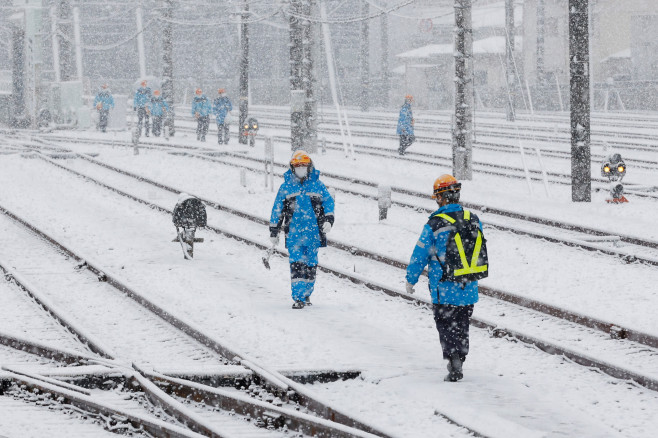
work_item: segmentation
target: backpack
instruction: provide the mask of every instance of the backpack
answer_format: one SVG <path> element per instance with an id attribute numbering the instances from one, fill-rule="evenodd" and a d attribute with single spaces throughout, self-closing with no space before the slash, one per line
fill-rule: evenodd
<path id="1" fill-rule="evenodd" d="M 439 214 L 435 216 L 442 219 L 442 224 L 450 227 L 451 231 L 446 244 L 445 260 L 441 261 L 443 272 L 441 280 L 465 284 L 488 277 L 488 257 L 485 237 L 480 229 L 478 217 L 467 210 L 448 214 Z"/>

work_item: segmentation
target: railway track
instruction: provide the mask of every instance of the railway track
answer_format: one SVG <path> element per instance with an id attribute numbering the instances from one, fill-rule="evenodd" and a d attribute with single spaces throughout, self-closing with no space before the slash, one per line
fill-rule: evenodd
<path id="1" fill-rule="evenodd" d="M 82 342 L 99 355 L 114 362 L 118 360 L 117 366 L 135 370 L 130 375 L 145 392 L 153 404 L 161 406 L 181 423 L 206 436 L 256 437 L 261 436 L 284 436 L 268 430 L 284 427 L 313 436 L 362 437 L 376 436 L 387 437 L 392 436 L 376 430 L 314 399 L 302 387 L 276 372 L 268 370 L 249 359 L 244 358 L 195 329 L 188 323 L 177 318 L 150 302 L 116 276 L 102 269 L 88 258 L 80 255 L 18 216 L 1 207 L 4 220 L 12 220 L 18 228 L 24 227 L 20 242 L 34 256 L 34 247 L 26 244 L 31 236 L 35 243 L 52 251 L 66 253 L 71 270 L 77 274 L 76 266 L 83 267 L 93 275 L 95 283 L 111 291 L 105 290 L 105 295 L 118 294 L 147 313 L 153 313 L 152 319 L 140 314 L 139 323 L 148 330 L 160 331 L 165 337 L 191 337 L 198 354 L 188 348 L 184 353 L 197 363 L 185 363 L 186 358 L 171 357 L 176 351 L 170 340 L 145 339 L 140 352 L 111 344 L 119 354 L 104 345 L 108 341 L 106 332 L 102 337 L 88 329 L 102 324 L 98 315 L 92 314 L 94 323 L 81 326 L 76 320 L 84 318 L 76 315 L 75 321 L 51 303 L 43 289 L 56 287 L 50 281 L 38 288 L 22 275 L 7 266 L 1 267 L 13 280 Z M 151 358 L 145 350 L 150 348 L 149 342 L 166 351 L 171 348 L 169 359 L 195 370 L 200 364 L 200 358 L 215 356 L 214 362 L 226 365 L 239 364 L 258 377 L 245 394 L 255 393 L 268 399 L 270 403 L 232 395 L 224 390 L 198 385 L 192 388 L 192 382 L 176 380 L 152 370 L 152 361 L 138 365 L 133 360 Z M 240 417 L 236 418 L 229 414 L 213 415 L 209 407 L 223 407 L 222 412 L 235 411 L 258 419 L 265 429 L 261 431 Z M 92 309 L 99 305 L 81 297 L 67 297 L 67 308 L 84 306 Z M 195 405 L 195 413 L 184 407 L 182 402 L 192 395 L 206 404 Z M 136 320 L 123 305 L 116 308 L 134 325 Z M 295 412 L 296 404 L 321 417 Z M 89 283 L 84 283 L 80 289 L 88 296 L 91 292 Z M 44 268 L 37 265 L 31 268 L 38 275 L 43 275 Z M 150 380 L 162 385 L 172 396 L 167 395 Z M 270 398 L 263 395 L 264 387 L 275 394 Z M 41 256 L 53 264 L 53 257 Z M 232 430 L 228 435 L 217 430 Z M 64 269 L 55 265 L 60 275 Z M 11 235 L 15 237 L 19 230 L 13 230 Z M 117 303 L 104 303 L 105 308 Z M 351 423 L 350 427 L 338 423 Z M 378 433 L 373 436 L 369 431 Z"/>
<path id="2" fill-rule="evenodd" d="M 656 380 L 651 375 L 652 364 L 656 359 L 656 352 L 639 343 L 633 348 L 634 343 L 618 339 L 620 351 L 612 352 L 608 359 L 616 357 L 625 357 L 631 348 L 635 354 L 645 354 L 646 362 L 644 372 L 632 371 L 620 364 L 614 364 L 602 359 L 593 358 L 592 353 L 584 354 L 559 344 L 542 340 L 541 336 L 550 336 L 549 333 L 559 333 L 559 339 L 570 338 L 574 345 L 582 345 L 582 338 L 586 332 L 588 338 L 587 345 L 595 345 L 602 341 L 607 345 L 600 350 L 610 352 L 609 337 L 602 333 L 591 330 L 583 330 L 582 326 L 576 329 L 576 334 L 565 335 L 568 331 L 567 326 L 572 325 L 564 320 L 557 320 L 559 328 L 553 326 L 547 329 L 546 314 L 536 316 L 537 328 L 542 334 L 537 336 L 538 331 L 533 335 L 529 335 L 527 330 L 529 313 L 518 313 L 527 311 L 511 305 L 503 300 L 498 300 L 490 306 L 494 309 L 492 316 L 499 312 L 508 315 L 517 315 L 519 321 L 526 321 L 516 326 L 526 326 L 526 331 L 511 329 L 505 325 L 514 326 L 513 318 L 506 319 L 505 323 L 488 321 L 484 319 L 474 319 L 474 325 L 489 329 L 498 336 L 511 336 L 532 344 L 545 351 L 555 354 L 562 354 L 578 363 L 597 368 L 617 377 L 630 378 L 649 388 L 656 389 Z M 355 275 L 325 264 L 321 264 L 320 269 L 365 285 L 369 288 L 382 291 L 386 294 L 403 298 L 427 306 L 427 301 L 407 295 L 383 284 L 381 279 L 375 282 L 359 275 Z M 101 177 L 101 171 L 94 171 L 94 178 L 66 167 L 58 163 L 52 163 L 61 168 L 70 171 L 87 180 L 119 192 L 124 191 L 97 179 Z M 228 234 L 241 241 L 264 248 L 265 245 L 230 231 Z M 145 182 L 145 178 L 131 176 L 133 187 L 136 179 Z M 591 320 L 585 324 L 592 324 L 594 320 L 580 316 L 581 323 L 586 320 Z M 227 231 L 211 227 L 213 231 L 226 233 Z M 379 255 L 377 262 L 381 263 L 386 258 Z M 214 205 L 224 211 L 229 207 Z M 617 329 L 613 328 L 610 333 L 621 333 Z M 161 209 L 162 207 L 154 204 L 150 207 Z M 365 251 L 360 251 L 360 257 L 364 257 Z M 647 341 L 654 344 L 656 339 Z M 174 192 L 179 191 L 174 188 L 169 188 Z M 606 323 L 596 328 L 600 330 Z M 598 356 L 600 353 L 599 349 L 595 349 Z M 148 201 L 142 200 L 142 203 L 149 204 Z M 125 193 L 127 196 L 134 197 L 134 195 Z M 245 229 L 244 223 L 240 229 Z M 208 203 L 213 206 L 212 200 Z M 341 250 L 347 254 L 347 250 Z"/>

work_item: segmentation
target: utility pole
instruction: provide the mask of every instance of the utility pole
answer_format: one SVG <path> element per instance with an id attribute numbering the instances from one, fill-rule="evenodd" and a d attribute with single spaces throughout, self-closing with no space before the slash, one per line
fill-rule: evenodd
<path id="1" fill-rule="evenodd" d="M 537 9 L 536 24 L 537 28 L 536 37 L 536 43 L 537 47 L 536 54 L 536 65 L 537 89 L 536 100 L 540 109 L 544 107 L 546 100 L 544 96 L 545 86 L 545 35 L 545 0 L 537 0 Z"/>
<path id="2" fill-rule="evenodd" d="M 82 45 L 80 27 L 80 14 L 79 7 L 77 6 L 73 8 L 73 26 L 75 46 L 76 72 L 77 79 L 81 82 L 83 81 L 83 74 L 82 51 Z"/>
<path id="3" fill-rule="evenodd" d="M 23 16 L 20 16 L 20 23 L 17 19 L 11 26 L 12 34 L 12 115 L 11 122 L 12 126 L 19 128 L 26 127 L 27 122 L 26 105 L 25 60 L 25 28 Z"/>
<path id="4" fill-rule="evenodd" d="M 516 98 L 515 87 L 516 83 L 515 78 L 514 58 L 515 40 L 514 4 L 514 0 L 506 0 L 505 6 L 506 28 L 506 80 L 508 97 L 506 111 L 506 117 L 507 121 L 515 121 L 515 96 Z"/>
<path id="5" fill-rule="evenodd" d="M 74 40 L 73 33 L 73 17 L 71 4 L 70 0 L 59 0 L 58 7 L 58 29 L 60 65 L 60 73 L 62 81 L 71 81 L 75 79 L 76 75 L 76 69 L 73 62 L 73 58 L 72 41 Z"/>
<path id="6" fill-rule="evenodd" d="M 386 108 L 389 104 L 390 86 L 389 48 L 388 18 L 388 14 L 383 14 L 380 19 L 381 45 L 381 54 L 382 88 L 381 92 L 383 97 L 382 106 Z"/>
<path id="7" fill-rule="evenodd" d="M 249 19 L 249 8 L 248 1 L 244 0 L 243 8 L 241 18 L 242 18 L 240 36 L 240 46 L 239 85 L 239 126 L 238 124 L 239 134 L 238 139 L 240 144 L 247 144 L 248 140 L 246 135 L 242 134 L 247 132 L 243 128 L 248 116 L 249 76 L 248 78 L 249 68 L 249 40 L 247 19 Z"/>
<path id="8" fill-rule="evenodd" d="M 571 160 L 572 182 L 572 201 L 577 202 L 591 202 L 591 167 L 590 144 L 590 88 L 589 55 L 588 10 L 589 0 L 569 0 L 569 37 L 570 75 L 571 133 Z"/>
<path id="9" fill-rule="evenodd" d="M 473 58 L 472 13 L 472 0 L 455 0 L 455 93 L 455 124 L 452 137 L 453 161 L 453 175 L 459 180 L 472 180 L 472 146 L 473 124 Z"/>
<path id="10" fill-rule="evenodd" d="M 361 86 L 361 92 L 360 107 L 361 111 L 368 111 L 370 106 L 370 81 L 369 46 L 369 24 L 368 20 L 363 20 L 361 24 L 361 47 L 360 54 Z M 368 2 L 364 2 L 362 6 L 362 15 L 365 17 L 369 16 L 370 11 Z"/>
<path id="11" fill-rule="evenodd" d="M 311 22 L 301 17 L 307 17 L 311 15 L 313 4 L 312 0 L 291 0 L 290 31 L 290 53 L 291 119 L 291 150 L 302 149 L 310 153 L 315 152 L 317 148 L 317 103 L 314 97 L 314 86 L 315 80 L 313 72 L 313 44 Z"/>
<path id="12" fill-rule="evenodd" d="M 135 12 L 136 23 L 137 33 L 137 43 L 138 51 L 139 65 L 140 77 L 143 78 L 146 76 L 146 65 L 144 44 L 143 27 L 143 11 L 141 7 L 138 7 Z"/>
<path id="13" fill-rule="evenodd" d="M 174 122 L 175 118 L 174 99 L 173 68 L 173 25 L 172 21 L 174 6 L 174 0 L 164 0 L 162 31 L 163 35 L 162 40 L 163 80 L 162 85 L 162 94 L 163 98 L 167 103 L 169 107 L 169 114 L 166 120 L 170 136 L 175 135 L 175 127 Z"/>

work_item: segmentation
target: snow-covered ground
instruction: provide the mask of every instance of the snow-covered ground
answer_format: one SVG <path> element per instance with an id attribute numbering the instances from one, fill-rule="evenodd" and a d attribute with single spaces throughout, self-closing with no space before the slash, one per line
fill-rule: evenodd
<path id="1" fill-rule="evenodd" d="M 288 260 L 275 256 L 270 272 L 262 267 L 260 251 L 222 236 L 201 232 L 206 241 L 196 247 L 194 262 L 183 260 L 169 217 L 74 176 L 43 161 L 5 154 L 0 160 L 0 203 L 72 246 L 92 256 L 130 282 L 151 299 L 269 366 L 293 369 L 355 368 L 363 371 L 360 379 L 310 386 L 313 391 L 355 415 L 403 437 L 468 436 L 465 430 L 447 422 L 444 415 L 492 437 L 524 436 L 652 436 L 658 425 L 658 393 L 608 376 L 509 339 L 492 338 L 486 330 L 471 328 L 471 352 L 465 365 L 465 379 L 457 385 L 443 382 L 446 370 L 430 311 L 320 272 L 311 307 L 298 312 L 290 309 Z M 611 257 L 490 229 L 487 233 L 492 268 L 491 277 L 481 283 L 657 335 L 658 274 L 655 267 L 624 263 Z M 274 195 L 263 186 L 263 176 L 247 172 L 247 188 L 240 185 L 238 168 L 143 148 L 136 157 L 130 148 L 97 145 L 93 138 L 129 138 L 123 133 L 102 135 L 83 132 L 90 142 L 61 144 L 75 151 L 98 153 L 100 160 L 268 219 Z M 524 182 L 476 174 L 473 181 L 464 182 L 463 200 L 656 239 L 655 219 L 658 202 L 635 199 L 623 206 L 606 205 L 599 193 L 591 204 L 571 204 L 569 187 L 552 185 L 550 199 L 538 183 L 531 197 Z M 408 259 L 427 215 L 392 207 L 387 220 L 378 223 L 376 203 L 338 192 L 335 227 L 330 237 L 403 260 Z M 431 193 L 432 180 L 450 169 L 370 157 L 347 159 L 339 152 L 313 156 L 318 169 Z M 132 190 L 126 180 L 79 159 L 61 163 L 171 209 L 177 196 L 134 183 Z M 321 260 L 402 289 L 404 272 L 392 268 L 374 272 L 367 264 L 347 266 L 337 250 L 322 251 Z M 266 244 L 268 228 L 242 222 L 209 208 L 209 223 L 219 227 L 233 227 Z M 12 400 L 13 419 L 0 420 L 0 430 L 19 430 L 35 409 L 24 403 L 21 411 Z M 202 145 L 183 132 L 169 142 L 220 149 L 212 141 Z M 276 160 L 287 161 L 290 146 L 275 144 Z M 486 299 L 476 306 L 475 315 L 488 313 Z M 131 321 L 117 321 L 118 326 L 130 334 Z M 248 154 L 263 156 L 261 143 Z M 642 183 L 658 183 L 647 173 Z M 419 285 L 417 294 L 427 294 L 425 286 Z M 27 337 L 30 325 L 18 329 Z M 3 252 L 1 259 L 11 261 L 11 255 Z M 632 363 L 633 356 L 617 358 Z"/>

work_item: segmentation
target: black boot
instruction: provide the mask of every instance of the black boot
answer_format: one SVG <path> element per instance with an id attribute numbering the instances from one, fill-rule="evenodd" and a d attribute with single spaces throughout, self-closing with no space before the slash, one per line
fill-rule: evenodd
<path id="1" fill-rule="evenodd" d="M 460 381 L 463 377 L 462 367 L 463 361 L 458 352 L 453 352 L 448 360 L 447 368 L 449 372 L 447 376 L 444 379 L 444 381 L 455 382 Z"/>
<path id="2" fill-rule="evenodd" d="M 294 301 L 296 302 L 292 305 L 292 309 L 302 309 L 305 307 L 305 303 L 302 301 Z"/>
<path id="3" fill-rule="evenodd" d="M 312 304 L 310 300 L 310 297 L 306 297 L 304 303 L 307 306 L 312 306 Z"/>

